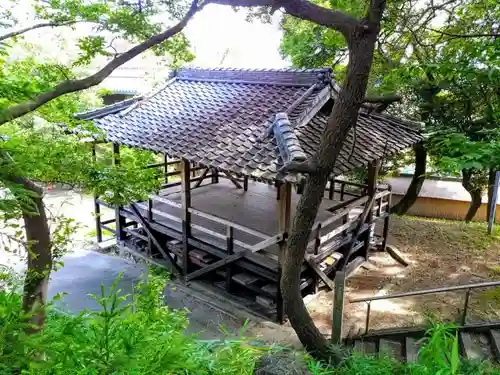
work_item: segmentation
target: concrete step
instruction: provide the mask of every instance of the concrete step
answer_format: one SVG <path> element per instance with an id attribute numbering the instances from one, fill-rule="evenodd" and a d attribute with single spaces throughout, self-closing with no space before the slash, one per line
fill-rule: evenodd
<path id="1" fill-rule="evenodd" d="M 492 351 L 493 356 L 494 354 L 494 359 L 498 362 L 500 362 L 500 329 L 496 329 L 498 330 L 490 330 L 489 332 L 491 343 Z"/>
<path id="2" fill-rule="evenodd" d="M 406 362 L 410 363 L 412 362 L 416 362 L 418 358 L 418 354 L 419 348 L 418 340 L 412 337 L 406 337 L 405 340 L 405 358 Z"/>
<path id="3" fill-rule="evenodd" d="M 364 354 L 376 354 L 376 343 L 373 341 L 355 340 L 354 342 L 353 351 Z"/>
<path id="4" fill-rule="evenodd" d="M 403 359 L 402 352 L 403 346 L 401 342 L 397 341 L 390 340 L 384 339 L 380 339 L 379 342 L 379 353 L 380 355 L 385 354 L 390 356 L 400 361 L 404 360 Z"/>
<path id="5" fill-rule="evenodd" d="M 486 358 L 486 357 L 482 349 L 477 335 L 465 332 L 461 332 L 459 335 L 460 342 L 462 355 L 466 358 L 470 360 L 481 360 Z"/>

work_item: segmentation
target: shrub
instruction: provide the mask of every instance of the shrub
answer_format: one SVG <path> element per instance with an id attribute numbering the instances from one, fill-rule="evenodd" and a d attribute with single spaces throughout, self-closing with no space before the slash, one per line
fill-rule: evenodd
<path id="1" fill-rule="evenodd" d="M 121 296 L 117 286 L 119 279 L 113 284 L 108 294 L 102 286 L 101 295 L 92 297 L 102 306 L 99 311 L 82 313 L 76 316 L 67 315 L 51 309 L 45 327 L 36 335 L 24 335 L 23 316 L 20 296 L 15 293 L 0 292 L 0 374 L 51 375 L 115 375 L 128 374 L 133 375 L 156 374 L 237 375 L 252 374 L 254 365 L 262 349 L 249 346 L 244 340 L 209 346 L 198 342 L 195 337 L 184 333 L 188 324 L 187 311 L 171 309 L 163 305 L 163 290 L 166 280 L 159 276 L 150 275 L 147 282 L 137 284 L 135 296 L 131 302 L 126 302 L 127 296 Z"/>

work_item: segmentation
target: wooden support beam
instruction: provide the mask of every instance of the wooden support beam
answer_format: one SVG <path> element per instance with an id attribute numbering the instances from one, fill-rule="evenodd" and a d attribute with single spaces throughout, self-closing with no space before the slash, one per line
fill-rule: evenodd
<path id="1" fill-rule="evenodd" d="M 212 184 L 218 183 L 219 182 L 219 178 L 218 171 L 216 168 L 212 168 Z"/>
<path id="2" fill-rule="evenodd" d="M 392 192 L 392 188 L 393 187 L 389 186 L 389 190 L 391 194 L 388 195 L 388 203 L 386 207 L 386 211 L 387 215 L 384 220 L 383 234 L 383 238 L 381 248 L 380 250 L 385 251 L 387 246 L 387 241 L 390 223 L 390 217 Z"/>
<path id="3" fill-rule="evenodd" d="M 194 187 L 192 188 L 198 188 L 201 184 L 207 175 L 210 170 L 210 168 L 206 168 L 202 174 L 199 178 Z"/>
<path id="4" fill-rule="evenodd" d="M 145 231 L 152 242 L 154 244 L 165 259 L 170 261 L 176 271 L 180 274 L 181 270 L 168 251 L 165 251 L 160 243 L 154 234 L 150 225 L 143 217 L 138 209 L 135 204 L 131 204 L 130 207 L 134 215 L 139 222 L 142 226 Z"/>
<path id="5" fill-rule="evenodd" d="M 330 179 L 329 194 L 329 200 L 333 200 L 334 196 L 335 187 L 335 183 L 333 178 Z"/>
<path id="6" fill-rule="evenodd" d="M 228 172 L 227 171 L 223 171 L 223 172 L 226 176 L 238 189 L 242 189 L 243 188 L 239 182 Z"/>
<path id="7" fill-rule="evenodd" d="M 281 199 L 279 201 L 279 231 L 284 234 L 285 238 L 287 237 L 291 226 L 291 201 L 292 185 L 289 181 L 279 185 L 278 190 Z M 279 253 L 278 257 L 279 269 L 278 273 L 279 275 L 276 300 L 277 308 L 277 322 L 281 324 L 285 323 L 285 316 L 284 305 L 281 290 L 281 280 L 282 266 L 284 259 L 286 247 L 286 240 L 282 240 L 279 244 Z"/>
<path id="8" fill-rule="evenodd" d="M 232 226 L 227 226 L 226 240 L 227 252 L 228 256 L 229 256 L 233 255 L 234 251 L 234 230 Z M 226 290 L 229 294 L 230 293 L 232 289 L 232 275 L 233 277 L 232 267 L 231 263 L 228 263 L 226 267 Z"/>
<path id="9" fill-rule="evenodd" d="M 188 281 L 207 273 L 215 270 L 219 268 L 235 261 L 243 257 L 245 253 L 244 252 L 240 252 L 231 255 L 219 260 L 191 273 L 186 276 L 186 281 Z"/>
<path id="10" fill-rule="evenodd" d="M 96 234 L 97 241 L 98 243 L 102 242 L 102 236 L 101 219 L 101 215 L 100 206 L 97 199 L 99 197 L 95 196 L 94 197 L 94 214 L 95 218 Z M 95 163 L 97 159 L 96 154 L 96 147 L 95 143 L 92 143 L 92 159 L 94 163 Z"/>
<path id="11" fill-rule="evenodd" d="M 243 189 L 244 191 L 248 191 L 248 180 L 249 180 L 248 176 L 244 176 L 243 183 Z"/>
<path id="12" fill-rule="evenodd" d="M 164 154 L 164 183 L 167 184 L 168 184 L 168 175 L 167 177 L 168 169 L 168 155 L 166 154 Z"/>
<path id="13" fill-rule="evenodd" d="M 334 297 L 333 306 L 332 329 L 332 334 L 331 338 L 332 344 L 337 345 L 341 344 L 342 329 L 343 321 L 344 295 L 345 285 L 345 281 L 346 277 L 345 272 L 341 271 L 336 273 L 335 280 Z"/>
<path id="14" fill-rule="evenodd" d="M 115 232 L 117 241 L 125 240 L 125 232 L 122 230 L 125 225 L 125 218 L 120 214 L 120 210 L 121 206 L 115 206 L 115 217 L 116 221 L 115 225 L 116 229 Z M 120 164 L 120 149 L 119 144 L 113 143 L 112 148 L 113 146 L 113 165 L 117 168 Z"/>
<path id="15" fill-rule="evenodd" d="M 370 230 L 364 234 L 364 244 L 362 257 L 363 255 L 366 261 L 367 260 L 371 241 L 373 237 L 374 233 L 375 226 L 374 222 L 373 207 L 375 203 L 375 199 L 378 174 L 381 164 L 381 160 L 377 160 L 369 163 L 368 168 L 368 173 L 366 193 L 369 197 L 374 197 L 370 209 L 366 216 L 366 223 L 370 225 Z M 345 260 L 348 262 L 348 259 Z"/>
<path id="16" fill-rule="evenodd" d="M 182 159 L 180 165 L 181 163 L 181 191 L 182 213 L 182 236 L 183 248 L 182 271 L 185 278 L 186 279 L 188 273 L 189 259 L 189 238 L 191 234 L 190 232 L 191 216 L 189 210 L 191 206 L 191 199 L 190 176 L 190 163 L 186 159 Z"/>
<path id="17" fill-rule="evenodd" d="M 318 264 L 316 263 L 312 257 L 310 257 L 306 256 L 305 260 L 313 270 L 321 279 L 331 290 L 334 290 L 334 284 L 332 280 L 320 269 Z"/>

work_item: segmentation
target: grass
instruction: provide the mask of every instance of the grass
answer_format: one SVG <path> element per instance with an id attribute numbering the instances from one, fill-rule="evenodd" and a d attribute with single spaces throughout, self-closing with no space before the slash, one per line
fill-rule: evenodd
<path id="1" fill-rule="evenodd" d="M 475 253 L 480 253 L 500 243 L 500 226 L 495 226 L 493 233 L 490 235 L 487 234 L 487 223 L 477 222 L 466 223 L 461 221 L 426 218 L 407 216 L 398 216 L 393 219 L 395 223 L 392 228 L 391 234 L 403 242 L 406 238 L 411 243 L 417 242 L 424 246 L 436 247 L 436 244 L 450 248 L 462 249 L 464 251 Z M 418 231 L 414 232 L 417 227 Z"/>
<path id="2" fill-rule="evenodd" d="M 308 367 L 312 375 L 500 375 L 500 367 L 496 366 L 489 362 L 473 362 L 460 359 L 459 352 L 458 335 L 454 326 L 440 323 L 435 323 L 427 332 L 427 336 L 422 340 L 417 362 L 413 363 L 402 363 L 397 361 L 389 356 L 373 356 L 356 353 L 346 358 L 342 365 L 338 367 L 332 367 L 312 359 L 308 360 Z"/>

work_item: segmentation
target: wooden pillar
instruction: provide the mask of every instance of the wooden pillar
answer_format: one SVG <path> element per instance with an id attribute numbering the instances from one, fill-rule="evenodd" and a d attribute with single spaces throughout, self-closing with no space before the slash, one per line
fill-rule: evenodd
<path id="1" fill-rule="evenodd" d="M 219 178 L 218 171 L 216 168 L 213 168 L 212 171 L 212 184 L 218 183 L 219 182 Z"/>
<path id="2" fill-rule="evenodd" d="M 125 239 L 125 234 L 124 230 L 125 222 L 125 217 L 120 214 L 121 205 L 116 205 L 115 207 L 116 235 L 117 241 L 121 241 Z M 120 149 L 119 144 L 113 142 L 113 165 L 117 168 L 120 164 Z"/>
<path id="3" fill-rule="evenodd" d="M 234 231 L 232 226 L 228 226 L 226 235 L 227 253 L 228 256 L 233 255 L 234 251 Z M 232 282 L 233 270 L 232 263 L 228 263 L 226 267 L 226 291 L 231 294 L 232 286 Z"/>
<path id="4" fill-rule="evenodd" d="M 248 191 L 248 176 L 244 176 L 243 179 L 243 189 L 244 191 Z"/>
<path id="5" fill-rule="evenodd" d="M 332 178 L 328 181 L 330 181 L 329 192 L 329 200 L 333 200 L 334 198 L 334 193 L 335 185 L 334 178 Z"/>
<path id="6" fill-rule="evenodd" d="M 277 181 L 276 180 L 275 185 L 277 194 L 276 199 L 279 201 L 281 198 L 281 187 L 283 184 Z"/>
<path id="7" fill-rule="evenodd" d="M 376 194 L 377 180 L 380 160 L 369 163 L 368 167 L 367 188 L 366 194 L 370 197 Z M 371 226 L 364 236 L 365 238 L 364 240 L 363 255 L 365 259 L 368 259 L 368 252 L 370 245 L 371 240 L 374 234 L 373 211 L 373 206 L 366 218 L 366 222 Z"/>
<path id="8" fill-rule="evenodd" d="M 98 202 L 98 197 L 94 195 L 94 213 L 95 217 L 96 233 L 97 241 L 98 243 L 102 242 L 102 234 L 101 221 L 101 217 L 100 206 Z M 96 153 L 96 145 L 94 142 L 92 145 L 92 157 L 94 164 L 97 160 Z"/>
<path id="9" fill-rule="evenodd" d="M 168 155 L 166 154 L 164 154 L 164 182 L 166 186 L 168 183 Z"/>
<path id="10" fill-rule="evenodd" d="M 279 231 L 289 234 L 291 225 L 291 198 L 292 186 L 290 182 L 286 182 L 279 185 L 278 189 L 280 197 L 279 204 Z M 278 272 L 278 280 L 276 301 L 277 309 L 277 314 L 276 318 L 278 323 L 283 324 L 285 320 L 284 304 L 281 292 L 281 275 L 282 267 L 286 245 L 286 240 L 284 240 L 279 243 L 279 254 L 278 259 L 279 263 Z"/>
<path id="11" fill-rule="evenodd" d="M 388 234 L 390 222 L 391 204 L 392 196 L 392 186 L 389 186 L 389 190 L 391 193 L 388 197 L 388 201 L 387 202 L 388 204 L 386 208 L 386 215 L 387 215 L 384 220 L 383 235 L 382 243 L 380 251 L 384 251 L 386 250 Z"/>
<path id="12" fill-rule="evenodd" d="M 189 259 L 189 255 L 188 240 L 190 236 L 190 216 L 189 209 L 191 206 L 191 199 L 190 176 L 190 164 L 188 160 L 182 159 L 180 163 L 181 165 L 181 187 L 182 209 L 182 222 L 183 256 L 182 271 L 183 269 L 183 275 L 185 278 L 188 272 Z"/>

